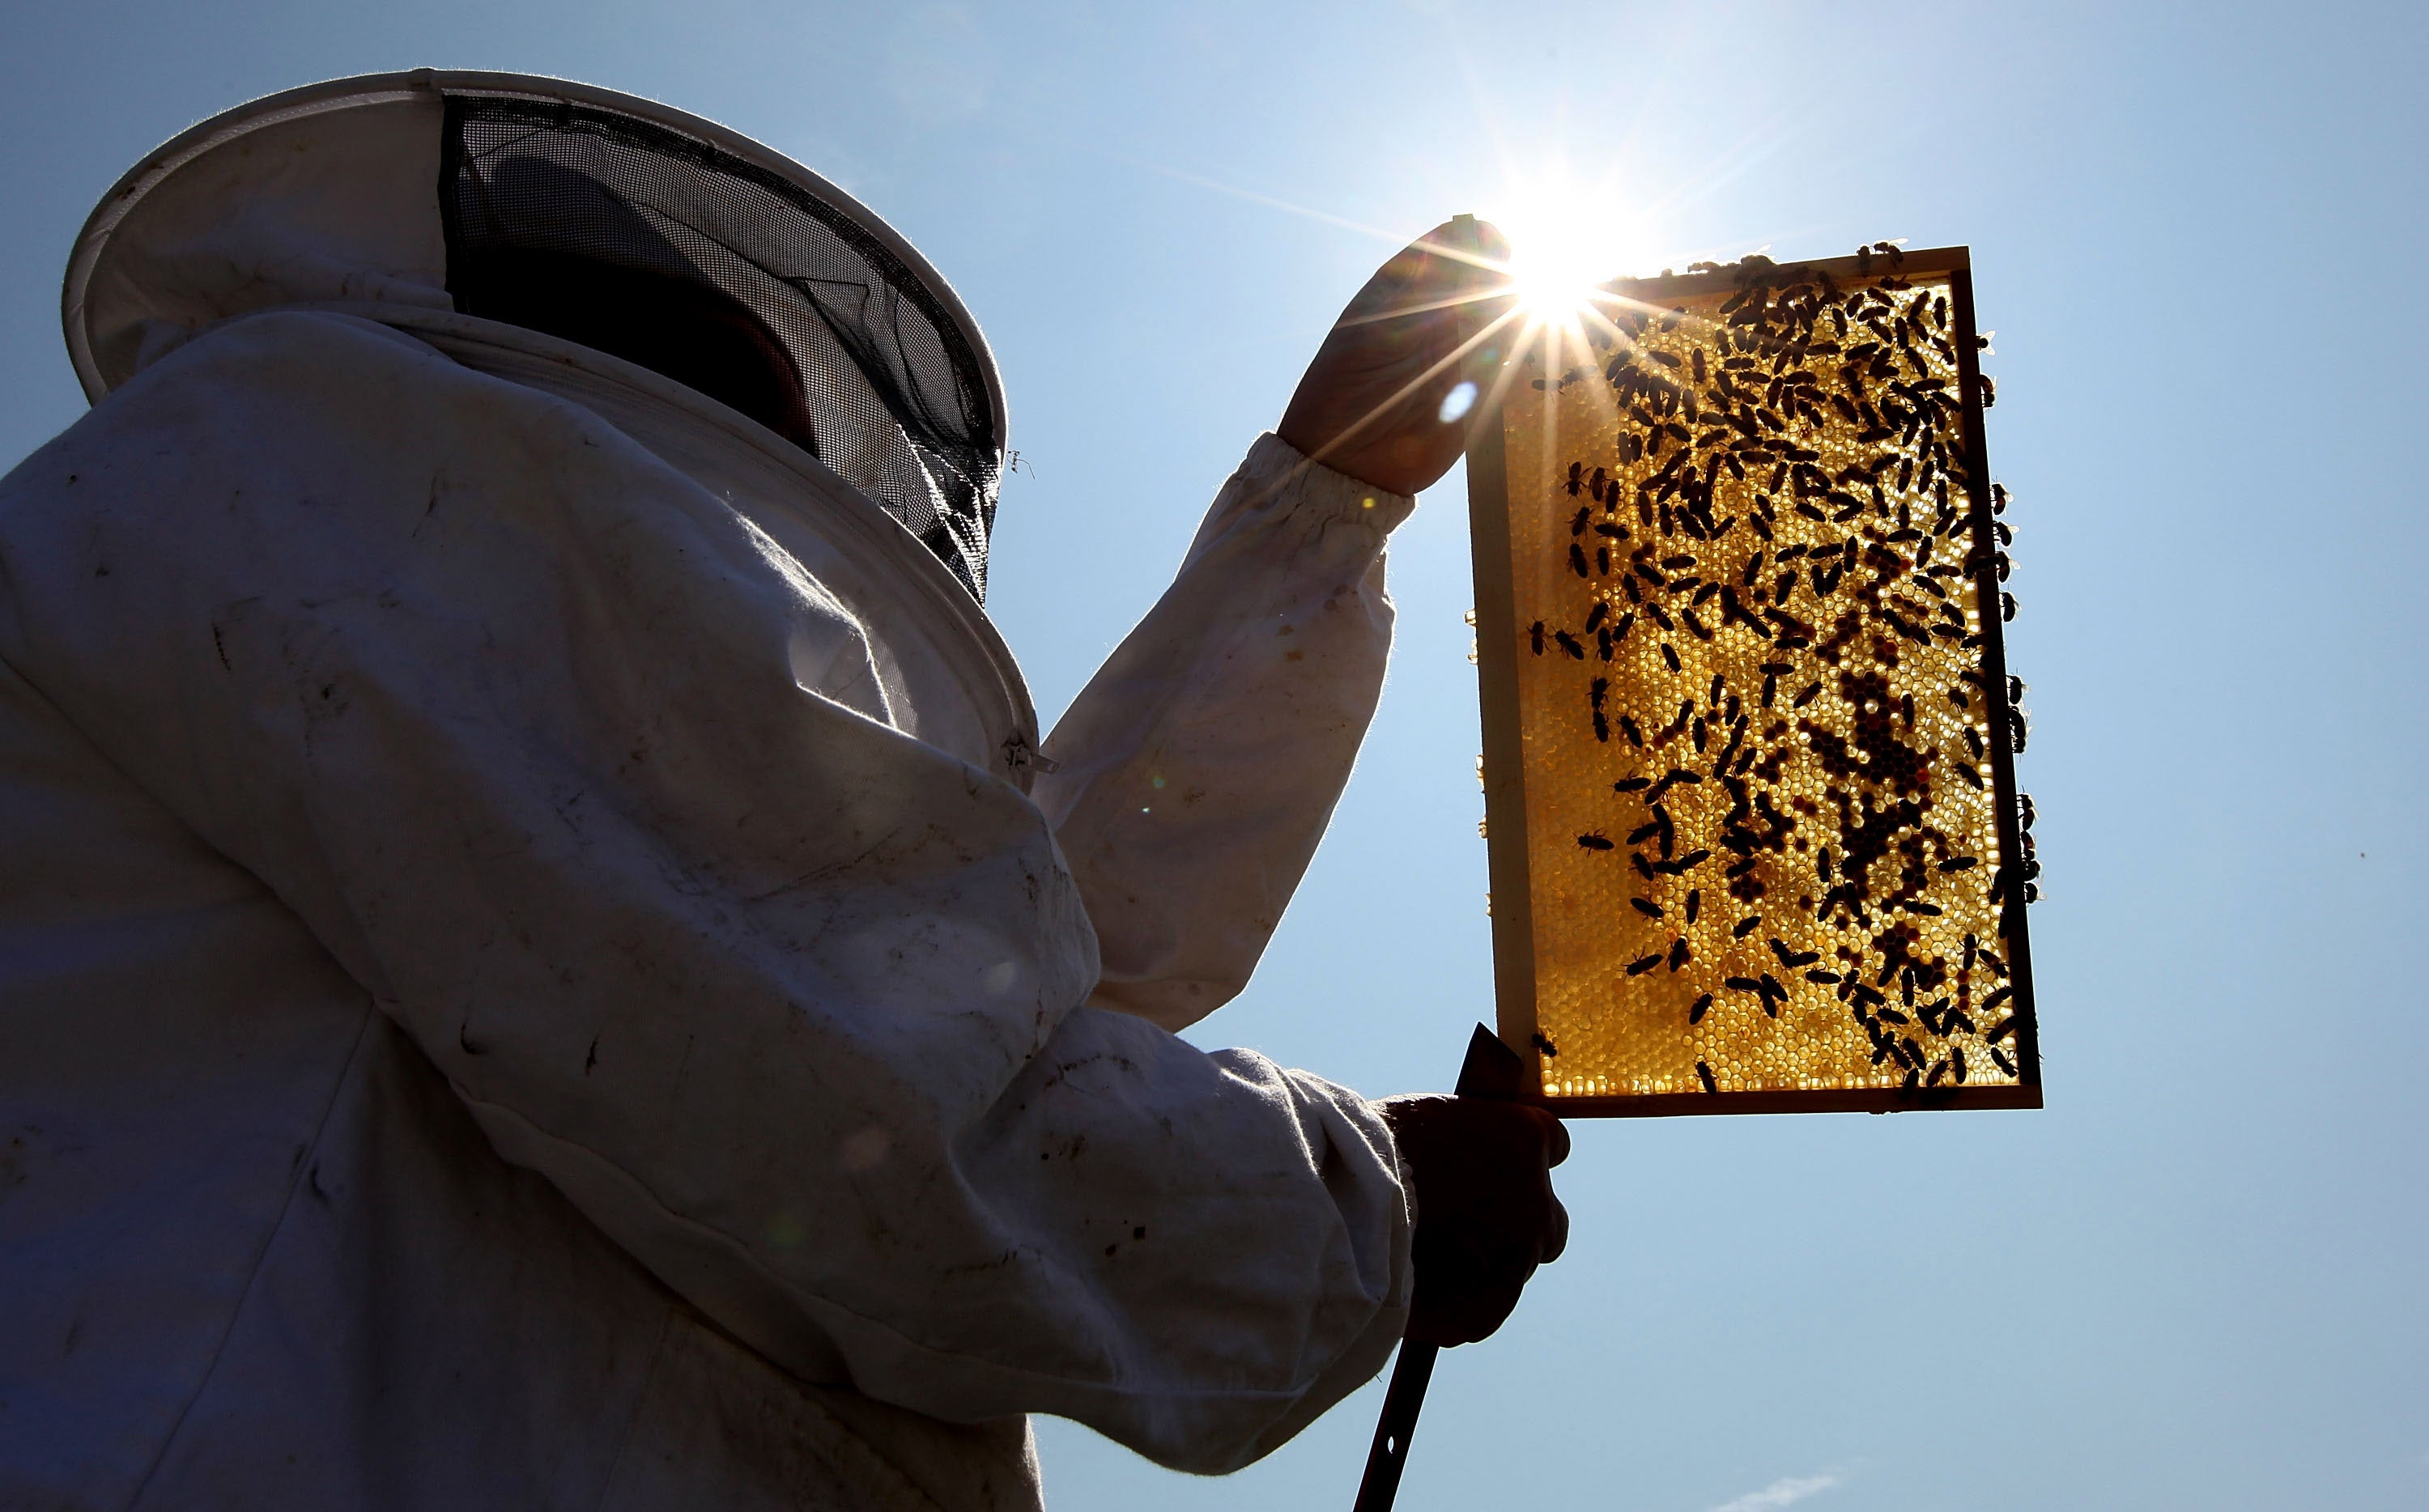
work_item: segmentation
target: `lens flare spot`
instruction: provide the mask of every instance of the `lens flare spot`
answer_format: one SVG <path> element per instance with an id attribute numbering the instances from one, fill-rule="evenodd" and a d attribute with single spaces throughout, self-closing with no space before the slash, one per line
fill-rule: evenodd
<path id="1" fill-rule="evenodd" d="M 1477 384 L 1463 380 L 1449 390 L 1442 402 L 1438 414 L 1439 422 L 1446 424 L 1455 422 L 1466 415 L 1472 407 L 1478 393 Z"/>

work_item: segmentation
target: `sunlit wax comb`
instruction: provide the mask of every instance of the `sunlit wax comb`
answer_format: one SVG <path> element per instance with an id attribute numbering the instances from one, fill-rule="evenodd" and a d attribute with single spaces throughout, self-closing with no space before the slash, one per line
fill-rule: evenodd
<path id="1" fill-rule="evenodd" d="M 1908 253 L 1882 242 L 1852 258 L 1791 266 L 1763 260 L 1608 287 L 1572 318 L 1543 320 L 1525 340 L 1469 452 L 1499 1034 L 1528 1055 L 1542 1100 L 1565 1115 L 2040 1106 L 2025 910 L 2038 866 L 2011 765 L 2024 725 L 2001 643 L 2009 532 L 1984 461 L 1982 379 L 1965 249 Z"/>

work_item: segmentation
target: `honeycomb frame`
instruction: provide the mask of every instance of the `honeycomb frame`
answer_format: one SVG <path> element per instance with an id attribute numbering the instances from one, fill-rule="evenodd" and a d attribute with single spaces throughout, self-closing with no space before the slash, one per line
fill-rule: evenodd
<path id="1" fill-rule="evenodd" d="M 2041 1106 L 2025 907 L 2030 853 L 2011 758 L 2022 734 L 2001 634 L 2008 565 L 1987 466 L 1969 256 L 1962 247 L 1776 266 L 1760 259 L 1706 273 L 1615 283 L 1583 325 L 1549 324 L 1513 355 L 1478 424 L 1468 459 L 1499 1035 L 1528 1065 L 1531 1099 L 1568 1117 Z"/>

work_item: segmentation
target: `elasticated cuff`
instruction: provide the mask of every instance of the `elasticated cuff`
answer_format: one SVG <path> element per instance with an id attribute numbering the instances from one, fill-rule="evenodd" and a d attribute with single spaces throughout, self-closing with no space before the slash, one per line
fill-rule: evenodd
<path id="1" fill-rule="evenodd" d="M 1414 508 L 1414 497 L 1377 487 L 1323 464 L 1312 461 L 1278 435 L 1269 432 L 1258 437 L 1239 470 L 1243 479 L 1263 489 L 1297 491 L 1296 508 L 1323 516 L 1370 524 L 1386 534 L 1408 518 Z"/>

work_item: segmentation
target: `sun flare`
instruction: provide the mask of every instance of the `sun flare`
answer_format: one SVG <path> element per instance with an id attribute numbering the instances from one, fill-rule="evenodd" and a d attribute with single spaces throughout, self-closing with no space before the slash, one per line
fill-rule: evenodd
<path id="1" fill-rule="evenodd" d="M 1566 238 L 1513 238 L 1510 271 L 1521 310 L 1534 321 L 1561 322 L 1574 318 L 1592 303 L 1598 285 L 1612 274 L 1598 264 L 1589 244 Z"/>
<path id="2" fill-rule="evenodd" d="M 1605 196 L 1561 185 L 1520 195 L 1496 220 L 1511 240 L 1510 272 L 1521 310 L 1532 324 L 1573 322 L 1596 301 L 1599 287 L 1627 271 L 1633 252 L 1629 226 L 1596 205 Z"/>

